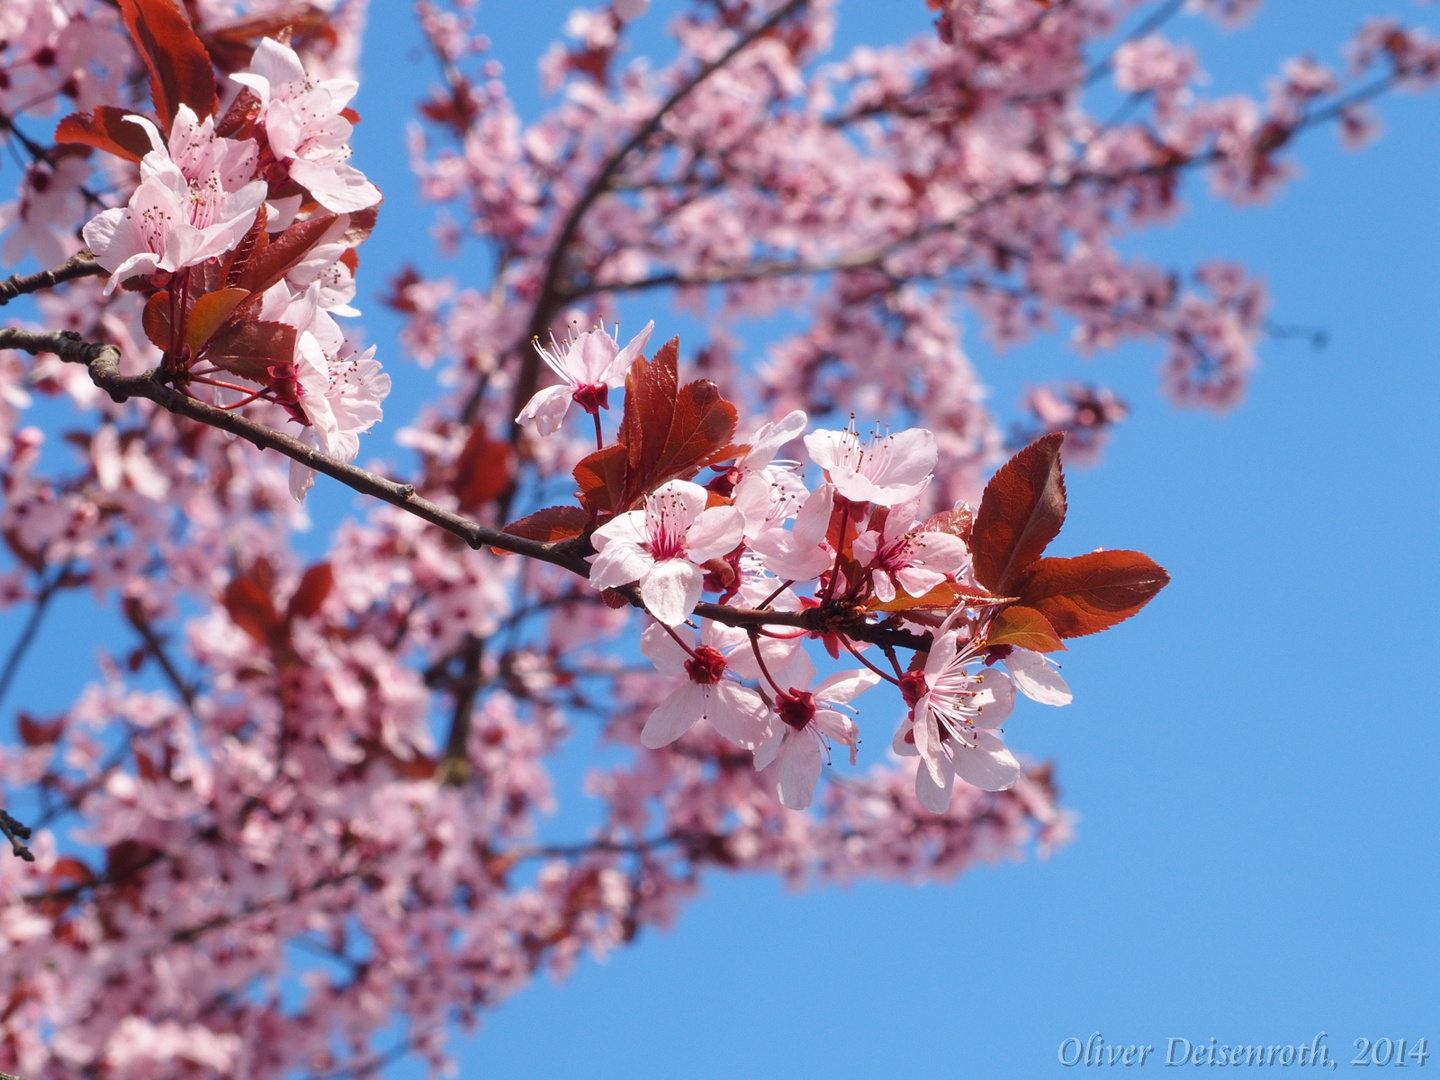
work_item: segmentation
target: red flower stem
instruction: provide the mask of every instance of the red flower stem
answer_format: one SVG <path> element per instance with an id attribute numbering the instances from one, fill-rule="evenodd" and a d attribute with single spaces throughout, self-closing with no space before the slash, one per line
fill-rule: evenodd
<path id="1" fill-rule="evenodd" d="M 758 609 L 766 609 L 781 593 L 794 584 L 794 579 L 787 580 L 778 588 L 763 600 L 760 604 L 756 605 Z"/>
<path id="2" fill-rule="evenodd" d="M 749 635 L 751 646 L 761 672 L 777 694 L 782 695 L 786 692 L 780 688 L 769 671 L 758 645 L 758 631 L 754 628 L 749 628 Z"/>
<path id="3" fill-rule="evenodd" d="M 843 634 L 837 634 L 837 638 L 850 653 L 866 667 L 883 679 L 899 686 L 899 679 L 888 674 L 863 657 Z"/>
<path id="4" fill-rule="evenodd" d="M 595 432 L 597 444 L 597 450 L 604 450 L 604 443 L 600 419 L 598 409 L 591 414 L 594 422 Z"/>
<path id="5" fill-rule="evenodd" d="M 688 644 L 677 634 L 673 628 L 657 621 L 658 624 L 664 627 L 666 631 L 679 646 L 693 659 L 699 659 L 692 646 Z"/>

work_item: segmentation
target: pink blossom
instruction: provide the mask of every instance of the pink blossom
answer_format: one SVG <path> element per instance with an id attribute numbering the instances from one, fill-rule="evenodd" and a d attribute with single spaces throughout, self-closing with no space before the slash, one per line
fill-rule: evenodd
<path id="1" fill-rule="evenodd" d="M 611 588 L 637 581 L 647 609 L 663 624 L 675 627 L 689 616 L 702 596 L 705 573 L 699 564 L 728 553 L 743 541 L 744 516 L 732 506 L 706 507 L 707 491 L 695 483 L 677 480 L 666 483 L 645 498 L 645 509 L 623 513 L 595 531 L 592 540 L 597 551 L 590 570 L 590 583 L 597 588 Z"/>
<path id="2" fill-rule="evenodd" d="M 820 430 L 805 436 L 804 442 L 813 461 L 823 469 L 839 495 L 854 502 L 871 502 L 884 507 L 915 499 L 929 482 L 939 458 L 934 435 L 926 429 L 912 428 L 894 434 L 874 432 L 866 444 L 862 443 L 852 424 L 844 430 Z"/>
<path id="3" fill-rule="evenodd" d="M 913 518 L 914 504 L 904 504 L 890 508 L 882 531 L 868 530 L 857 537 L 853 545 L 853 553 L 861 566 L 869 569 L 876 597 L 885 604 L 895 599 L 897 585 L 913 598 L 923 596 L 951 575 L 961 572 L 969 561 L 969 553 L 964 542 L 958 536 L 934 531 L 922 532 L 911 531 L 918 523 Z"/>
<path id="4" fill-rule="evenodd" d="M 127 278 L 196 265 L 231 250 L 248 231 L 268 190 L 264 180 L 253 180 L 258 155 L 253 141 L 215 137 L 213 117 L 199 121 L 189 106 L 181 105 L 175 115 L 168 149 L 153 124 L 141 117 L 129 116 L 126 120 L 143 126 L 154 148 L 140 162 L 141 182 L 125 207 L 104 211 L 85 224 L 83 235 L 98 263 L 112 273 L 105 289 L 107 294 Z"/>
<path id="5" fill-rule="evenodd" d="M 809 807 L 827 755 L 829 741 L 839 742 L 850 749 L 850 764 L 855 765 L 859 730 L 851 719 L 835 709 L 835 705 L 846 705 L 861 693 L 879 683 L 879 676 L 866 668 L 834 673 L 809 690 L 792 687 L 777 695 L 775 706 L 780 722 L 768 739 L 755 750 L 755 769 L 762 770 L 777 762 L 776 789 L 781 803 L 794 811 Z"/>
<path id="6" fill-rule="evenodd" d="M 624 385 L 626 373 L 645 347 L 654 327 L 653 319 L 621 349 L 616 338 L 599 329 L 585 332 L 567 341 L 563 348 L 552 341 L 552 347 L 547 349 L 536 342 L 535 347 L 546 364 L 564 381 L 560 384 L 542 389 L 533 396 L 515 420 L 522 425 L 533 425 L 543 437 L 559 429 L 572 401 L 578 402 L 588 413 L 597 414 L 599 409 L 608 407 L 608 391 Z"/>
<path id="7" fill-rule="evenodd" d="M 916 796 L 927 809 L 940 814 L 948 807 L 956 775 L 981 790 L 998 791 L 1012 787 L 1021 775 L 1020 765 L 994 730 L 1012 712 L 1015 693 L 1011 680 L 995 669 L 979 670 L 983 650 L 972 645 L 958 648 L 960 635 L 956 629 L 946 627 L 932 644 L 921 679 L 910 675 L 902 686 L 912 704 L 911 714 L 897 732 L 892 746 L 898 754 L 922 758 L 916 774 Z"/>
<path id="8" fill-rule="evenodd" d="M 379 190 L 348 162 L 351 152 L 348 141 L 354 127 L 342 113 L 359 87 L 355 80 L 340 78 L 316 81 L 308 76 L 297 52 L 266 37 L 258 46 L 247 70 L 230 77 L 255 93 L 261 103 L 261 117 L 272 153 L 287 167 L 290 177 L 307 189 L 323 207 L 337 213 L 351 213 L 378 204 L 382 198 Z"/>
<path id="9" fill-rule="evenodd" d="M 674 691 L 650 713 L 641 734 L 641 744 L 653 750 L 677 740 L 699 719 L 707 720 L 723 737 L 751 751 L 771 734 L 770 711 L 758 693 L 738 683 L 729 673 L 723 649 L 726 635 L 713 620 L 702 620 L 699 645 L 688 653 L 663 625 L 653 624 L 641 634 L 641 650 L 664 676 L 684 676 Z"/>

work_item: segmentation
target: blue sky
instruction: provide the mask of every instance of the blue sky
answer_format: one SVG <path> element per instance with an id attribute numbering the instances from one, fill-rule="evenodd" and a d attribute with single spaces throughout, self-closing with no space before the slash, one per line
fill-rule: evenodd
<path id="1" fill-rule="evenodd" d="M 1176 411 L 1158 395 L 1157 350 L 1138 345 L 1085 362 L 1053 338 L 996 357 L 973 332 L 966 341 L 1004 419 L 1024 384 L 1068 376 L 1111 384 L 1134 408 L 1099 468 L 1070 474 L 1071 513 L 1053 553 L 1076 554 L 1099 546 L 1140 548 L 1169 568 L 1174 582 L 1136 621 L 1075 645 L 1065 659 L 1076 702 L 1066 710 L 1023 709 L 1006 731 L 1018 751 L 1055 761 L 1066 804 L 1082 816 L 1076 841 L 1047 861 L 979 868 L 950 887 L 860 886 L 791 893 L 770 879 L 714 876 L 669 933 L 650 933 L 603 965 L 587 961 L 562 985 L 540 981 L 494 1012 L 459 1046 L 462 1077 L 711 1078 L 1038 1077 L 1065 1073 L 1056 1050 L 1069 1036 L 1157 1046 L 1162 1066 L 1167 1039 L 1296 1045 L 1326 1031 L 1330 1055 L 1348 1072 L 1355 1039 L 1440 1039 L 1440 793 L 1440 736 L 1435 709 L 1440 368 L 1440 202 L 1440 100 L 1433 94 L 1384 100 L 1384 138 L 1359 154 L 1340 150 L 1330 132 L 1309 136 L 1295 155 L 1304 175 L 1268 205 L 1242 210 L 1214 203 L 1193 183 L 1186 216 L 1136 238 L 1132 249 L 1180 267 L 1214 256 L 1235 259 L 1268 279 L 1277 321 L 1323 326 L 1331 342 L 1318 353 L 1299 341 L 1269 341 L 1247 400 L 1228 415 Z M 376 0 L 366 45 L 355 160 L 388 194 L 380 226 L 364 253 L 361 304 L 369 337 L 391 353 L 396 325 L 375 300 L 389 274 L 406 260 L 428 263 L 429 209 L 413 207 L 402 128 L 431 73 L 404 4 Z M 1195 40 L 1216 91 L 1255 88 L 1281 57 L 1309 50 L 1326 61 L 1363 16 L 1392 13 L 1436 25 L 1436 10 L 1370 0 L 1272 0 L 1249 26 L 1227 35 L 1192 17 L 1177 22 L 1176 35 Z M 483 0 L 476 12 L 527 116 L 542 107 L 533 65 L 571 4 Z M 58 647 L 103 642 L 108 629 L 72 607 L 50 623 L 12 703 L 55 695 Z M 920 0 L 850 0 L 841 43 L 893 40 L 928 24 Z M 323 481 L 311 497 L 318 528 L 354 501 Z M 396 427 L 421 396 L 398 385 L 388 426 Z M 666 4 L 658 0 L 644 32 L 658 44 Z"/>

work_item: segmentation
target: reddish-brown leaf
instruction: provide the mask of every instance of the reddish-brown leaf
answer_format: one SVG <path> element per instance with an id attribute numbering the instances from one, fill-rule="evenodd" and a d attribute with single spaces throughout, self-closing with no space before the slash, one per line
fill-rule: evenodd
<path id="1" fill-rule="evenodd" d="M 623 504 L 627 472 L 627 447 L 622 444 L 615 444 L 596 451 L 580 461 L 574 469 L 573 474 L 580 489 L 582 498 L 588 507 L 597 512 L 610 513 L 624 508 Z"/>
<path id="2" fill-rule="evenodd" d="M 1041 556 L 1046 546 L 1059 533 L 1067 508 L 1059 452 L 1064 435 L 1059 433 L 1044 437 L 1019 452 L 995 474 L 987 486 L 974 523 L 970 542 L 976 581 L 997 594 L 1007 594 L 1020 574 Z"/>
<path id="3" fill-rule="evenodd" d="M 275 609 L 268 591 L 253 576 L 240 575 L 230 580 L 222 594 L 222 602 L 234 623 L 260 644 L 268 647 L 283 639 L 285 632 L 285 624 Z"/>
<path id="4" fill-rule="evenodd" d="M 512 535 L 544 542 L 551 542 L 576 537 L 582 534 L 588 522 L 588 514 L 579 506 L 553 506 L 538 511 L 505 526 L 503 531 Z"/>
<path id="5" fill-rule="evenodd" d="M 731 440 L 736 430 L 737 414 L 735 407 L 721 396 L 715 383 L 709 380 L 697 380 L 680 388 L 676 397 L 670 428 L 658 458 L 643 479 L 643 491 L 650 491 L 671 479 L 690 479 L 703 467 L 733 454 Z"/>
<path id="6" fill-rule="evenodd" d="M 257 383 L 269 383 L 269 369 L 273 365 L 293 364 L 297 332 L 295 328 L 281 323 L 253 321 L 230 324 L 221 329 L 211 341 L 207 353 L 207 358 L 216 365 Z"/>
<path id="7" fill-rule="evenodd" d="M 209 55 L 175 0 L 118 0 L 127 29 L 146 62 L 151 78 L 151 93 L 162 131 L 168 134 L 179 104 L 188 105 L 201 119 L 215 114 L 218 107 L 215 75 Z"/>
<path id="8" fill-rule="evenodd" d="M 78 113 L 69 115 L 60 121 L 55 134 L 56 143 L 83 144 L 107 152 L 123 159 L 138 163 L 152 148 L 148 135 L 140 125 L 126 120 L 127 116 L 137 115 L 126 110 L 109 106 L 97 106 L 92 114 Z"/>
<path id="9" fill-rule="evenodd" d="M 1095 552 L 1072 558 L 1045 558 L 1032 565 L 1017 582 L 1016 590 L 1025 604 L 1041 612 L 1061 637 L 1083 636 L 1104 630 L 1135 614 L 1170 581 L 1168 573 L 1141 552 L 1119 550 Z"/>
<path id="10" fill-rule="evenodd" d="M 327 561 L 311 565 L 305 572 L 295 592 L 289 602 L 287 612 L 287 621 L 297 618 L 309 618 L 314 616 L 333 588 L 334 578 L 332 566 Z"/>
<path id="11" fill-rule="evenodd" d="M 159 349 L 167 351 L 171 347 L 170 295 L 168 291 L 162 291 L 150 297 L 142 311 L 142 327 L 148 339 Z"/>
<path id="12" fill-rule="evenodd" d="M 226 255 L 220 279 L 225 287 L 238 287 L 243 276 L 250 263 L 258 257 L 268 246 L 268 235 L 266 228 L 268 221 L 268 213 L 266 205 L 262 203 L 251 226 L 235 248 Z"/>
<path id="13" fill-rule="evenodd" d="M 254 293 L 260 293 L 276 283 L 305 258 L 310 249 L 325 238 L 325 234 L 335 223 L 337 215 L 327 212 L 313 214 L 305 220 L 292 223 L 286 230 L 255 253 L 248 261 L 236 284 Z"/>
<path id="14" fill-rule="evenodd" d="M 247 290 L 238 288 L 226 288 L 198 297 L 187 316 L 186 327 L 186 338 L 192 354 L 197 352 L 215 333 L 240 303 L 251 295 Z"/>
<path id="15" fill-rule="evenodd" d="M 24 744 L 28 746 L 37 746 L 57 742 L 64 730 L 64 716 L 60 717 L 48 722 L 38 721 L 26 712 L 20 712 L 17 722 L 18 732 Z"/>
<path id="16" fill-rule="evenodd" d="M 926 520 L 916 531 L 921 532 L 938 532 L 957 536 L 969 545 L 974 522 L 974 514 L 968 506 L 941 512 Z"/>
<path id="17" fill-rule="evenodd" d="M 1021 605 L 1013 605 L 1003 610 L 992 623 L 986 637 L 987 642 L 992 645 L 1008 644 L 1039 652 L 1062 651 L 1066 649 L 1059 636 L 1042 613 L 1035 609 Z"/>
<path id="18" fill-rule="evenodd" d="M 642 356 L 636 359 L 626 377 L 626 394 L 620 436 L 628 451 L 628 472 L 631 478 L 628 494 L 632 496 L 644 490 L 640 485 L 641 479 L 648 476 L 661 455 L 669 438 L 675 411 L 678 388 L 678 336 L 657 349 L 653 360 L 648 361 Z"/>
<path id="19" fill-rule="evenodd" d="M 480 424 L 475 427 L 459 456 L 454 487 L 461 510 L 469 511 L 494 499 L 509 487 L 512 481 L 514 456 L 513 449 L 508 441 L 491 439 L 484 425 Z"/>

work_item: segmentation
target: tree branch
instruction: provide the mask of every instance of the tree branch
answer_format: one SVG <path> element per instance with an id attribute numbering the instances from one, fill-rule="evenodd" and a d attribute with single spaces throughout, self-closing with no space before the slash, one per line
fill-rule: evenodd
<path id="1" fill-rule="evenodd" d="M 162 381 L 158 368 L 134 377 L 119 374 L 120 351 L 115 345 L 86 343 L 75 332 L 34 332 L 17 329 L 0 329 L 0 347 L 53 353 L 66 362 L 86 364 L 92 381 L 119 403 L 134 398 L 145 398 L 180 416 L 230 432 L 263 449 L 271 449 L 327 475 L 358 492 L 384 501 L 460 537 L 475 550 L 486 546 L 559 566 L 588 580 L 590 567 L 586 557 L 594 552 L 586 536 L 545 543 L 482 526 L 417 495 L 414 485 L 402 484 L 329 457 L 293 437 L 274 430 L 244 416 L 194 399 Z M 869 621 L 866 609 L 830 602 L 798 612 L 745 609 L 701 602 L 694 614 L 736 627 L 793 626 L 817 633 L 840 633 L 854 640 L 927 651 L 931 637 Z M 645 608 L 636 583 L 613 590 L 636 608 Z"/>
<path id="2" fill-rule="evenodd" d="M 108 272 L 96 262 L 89 249 L 82 249 L 63 263 L 53 268 L 30 275 L 13 275 L 0 284 L 0 306 L 4 306 L 17 296 L 51 288 L 63 282 L 90 276 L 102 276 Z"/>

